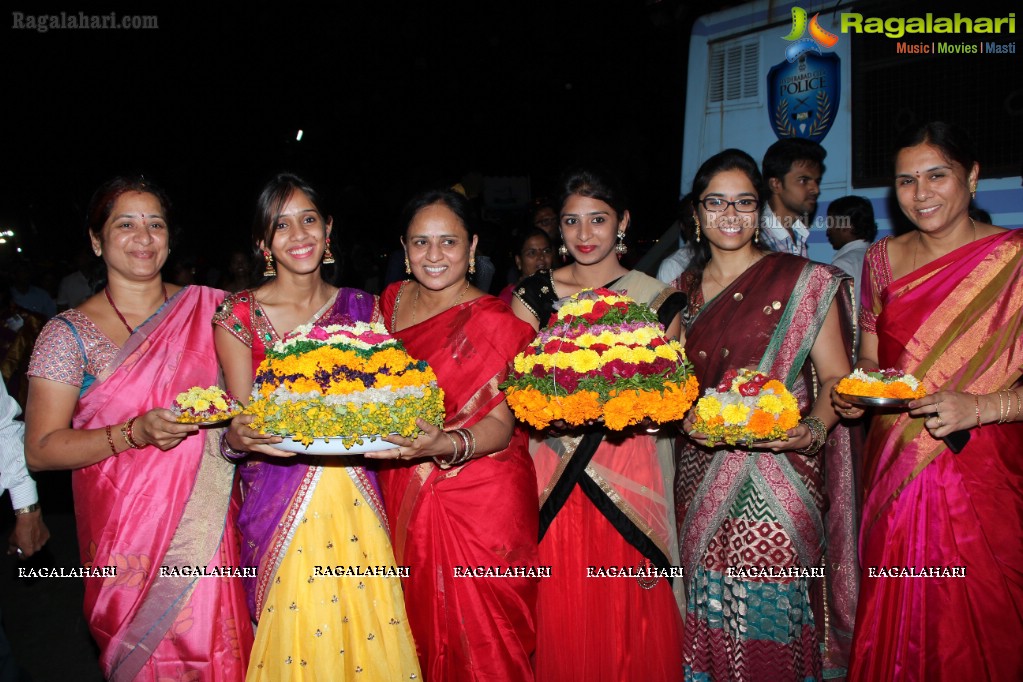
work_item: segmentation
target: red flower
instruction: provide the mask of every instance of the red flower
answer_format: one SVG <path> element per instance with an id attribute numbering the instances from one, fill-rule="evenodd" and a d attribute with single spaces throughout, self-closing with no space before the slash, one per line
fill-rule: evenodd
<path id="1" fill-rule="evenodd" d="M 597 321 L 606 314 L 611 311 L 611 307 L 605 301 L 596 301 L 591 311 L 586 317 Z"/>
<path id="2" fill-rule="evenodd" d="M 747 397 L 755 396 L 759 394 L 761 386 L 751 380 L 739 386 L 738 390 L 741 395 Z"/>
<path id="3" fill-rule="evenodd" d="M 575 371 L 557 371 L 554 375 L 556 384 L 570 393 L 574 393 L 578 386 L 579 376 Z"/>
<path id="4" fill-rule="evenodd" d="M 611 347 L 607 345 L 599 343 L 595 343 L 590 346 L 589 349 L 594 351 L 598 353 L 598 354 L 602 353 L 606 351 Z"/>

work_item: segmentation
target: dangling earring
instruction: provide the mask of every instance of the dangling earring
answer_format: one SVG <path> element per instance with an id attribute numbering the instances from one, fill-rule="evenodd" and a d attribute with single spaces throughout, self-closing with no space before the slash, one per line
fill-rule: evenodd
<path id="1" fill-rule="evenodd" d="M 695 236 L 695 240 L 698 244 L 701 239 L 701 226 L 697 216 L 694 212 L 693 219 L 696 229 Z"/>
<path id="2" fill-rule="evenodd" d="M 323 255 L 322 264 L 325 265 L 330 265 L 335 263 L 335 260 L 331 251 L 330 246 L 330 240 L 329 235 L 326 239 L 326 247 Z"/>
<path id="3" fill-rule="evenodd" d="M 469 275 L 474 275 L 476 271 L 475 266 L 475 259 L 474 255 L 470 257 L 468 272 Z"/>
<path id="4" fill-rule="evenodd" d="M 760 227 L 758 223 L 755 229 L 754 242 L 755 244 L 759 244 L 759 231 Z"/>
<path id="5" fill-rule="evenodd" d="M 264 249 L 263 253 L 265 260 L 265 269 L 263 273 L 263 277 L 274 277 L 277 273 L 273 261 L 273 257 L 269 249 Z"/>
<path id="6" fill-rule="evenodd" d="M 561 257 L 563 261 L 567 261 L 568 256 L 569 252 L 566 245 L 562 244 L 558 249 L 558 253 L 560 257 Z"/>
<path id="7" fill-rule="evenodd" d="M 410 264 L 407 253 L 406 252 L 404 259 L 405 274 L 407 275 L 411 275 L 412 271 L 411 270 Z"/>
<path id="8" fill-rule="evenodd" d="M 970 191 L 971 195 L 971 199 L 975 199 L 977 190 L 977 183 L 975 180 L 971 185 Z"/>
<path id="9" fill-rule="evenodd" d="M 615 251 L 619 256 L 624 255 L 628 252 L 628 247 L 624 244 L 625 231 L 618 231 L 617 236 L 618 242 L 615 246 Z"/>

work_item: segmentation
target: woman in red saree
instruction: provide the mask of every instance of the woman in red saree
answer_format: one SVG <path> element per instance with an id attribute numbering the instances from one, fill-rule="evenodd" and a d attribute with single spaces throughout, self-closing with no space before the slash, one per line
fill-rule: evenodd
<path id="1" fill-rule="evenodd" d="M 854 486 L 849 434 L 842 428 L 826 394 L 831 385 L 851 370 L 851 327 L 851 280 L 838 270 L 787 254 L 763 252 L 755 246 L 761 179 L 756 163 L 744 151 L 726 150 L 706 160 L 697 173 L 693 188 L 697 251 L 692 263 L 677 284 L 688 295 L 686 348 L 702 388 L 718 386 L 727 371 L 751 367 L 784 383 L 796 398 L 803 417 L 784 439 L 743 448 L 710 442 L 686 421 L 687 439 L 680 447 L 675 482 L 679 545 L 686 578 L 685 651 L 686 677 L 707 680 L 757 679 L 803 681 L 839 677 L 845 673 L 856 591 Z"/>
<path id="2" fill-rule="evenodd" d="M 861 321 L 863 331 L 860 366 L 869 369 L 896 367 L 920 378 L 929 395 L 910 403 L 911 411 L 874 414 L 868 439 L 864 475 L 865 493 L 860 550 L 864 576 L 856 623 L 851 678 L 857 680 L 898 679 L 902 680 L 1023 679 L 1023 460 L 1023 415 L 1020 380 L 1023 363 L 1023 233 L 976 222 L 967 215 L 972 192 L 980 170 L 965 134 L 948 124 L 930 123 L 908 134 L 897 149 L 895 190 L 901 210 L 918 229 L 876 243 L 868 252 L 864 269 Z M 835 396 L 835 404 L 850 418 L 863 413 Z M 957 454 L 945 440 L 964 436 L 969 439 Z"/>
<path id="3" fill-rule="evenodd" d="M 210 319 L 225 292 L 201 287 L 180 288 L 162 283 L 159 272 L 168 254 L 166 198 L 148 182 L 119 178 L 99 188 L 88 213 L 93 250 L 106 261 L 108 282 L 105 291 L 55 318 L 45 326 L 33 354 L 26 420 L 26 457 L 34 469 L 72 469 L 79 543 L 84 567 L 116 567 L 116 576 L 85 579 L 85 614 L 98 645 L 105 678 L 119 681 L 176 679 L 242 681 L 252 639 L 241 581 L 235 577 L 200 577 L 191 573 L 198 567 L 237 569 L 240 562 L 235 526 L 237 500 L 232 499 L 235 467 L 218 454 L 218 432 L 176 423 L 168 409 L 178 393 L 191 387 L 217 384 L 218 376 Z"/>
<path id="4" fill-rule="evenodd" d="M 563 434 L 548 433 L 532 450 L 540 496 L 540 562 L 551 567 L 551 577 L 541 581 L 538 603 L 538 647 L 534 666 L 538 681 L 563 682 L 574 680 L 642 680 L 650 682 L 682 679 L 681 618 L 671 579 L 658 577 L 593 577 L 588 568 L 654 567 L 669 571 L 678 565 L 671 488 L 673 469 L 672 437 L 655 437 L 642 428 L 613 433 L 597 424 Z M 556 301 L 586 288 L 606 287 L 625 293 L 654 310 L 670 338 L 678 338 L 683 294 L 652 278 L 622 266 L 618 260 L 625 252 L 624 238 L 630 219 L 621 190 L 606 175 L 585 169 L 565 177 L 561 209 L 562 249 L 574 257 L 573 263 L 555 271 L 542 271 L 522 281 L 516 289 L 513 312 L 536 327 L 547 325 Z"/>
<path id="5" fill-rule="evenodd" d="M 464 196 L 452 191 L 435 191 L 416 196 L 406 209 L 407 227 L 403 240 L 407 270 L 416 280 L 390 285 L 381 296 L 381 312 L 390 329 L 412 356 L 430 363 L 444 392 L 446 418 L 443 429 L 420 420 L 421 435 L 412 440 L 394 436 L 395 449 L 366 455 L 388 461 L 379 475 L 398 565 L 410 566 L 410 576 L 404 582 L 408 615 L 426 681 L 532 680 L 530 660 L 535 644 L 535 608 L 537 581 L 537 503 L 534 474 L 523 431 L 517 430 L 498 384 L 505 379 L 510 361 L 533 337 L 532 329 L 514 318 L 505 304 L 473 287 L 465 277 L 472 269 L 477 238 L 471 233 L 471 208 Z"/>

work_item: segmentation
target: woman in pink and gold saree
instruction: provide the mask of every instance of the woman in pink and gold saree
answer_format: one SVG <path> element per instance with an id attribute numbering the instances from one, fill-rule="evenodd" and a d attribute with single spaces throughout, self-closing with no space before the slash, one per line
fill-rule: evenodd
<path id="1" fill-rule="evenodd" d="M 167 202 L 162 192 L 146 181 L 117 178 L 98 189 L 88 213 L 93 250 L 106 261 L 108 282 L 103 292 L 49 321 L 36 344 L 29 372 L 31 378 L 26 418 L 26 457 L 35 469 L 72 469 L 78 536 L 83 565 L 94 570 L 115 567 L 108 576 L 85 578 L 85 611 L 106 679 L 121 681 L 174 679 L 242 681 L 252 639 L 239 572 L 240 557 L 235 527 L 234 466 L 217 453 L 218 432 L 177 423 L 168 409 L 178 393 L 191 387 L 217 384 L 218 375 L 209 320 L 225 292 L 202 287 L 180 288 L 162 283 L 159 271 L 168 254 Z M 211 571 L 224 576 L 199 577 Z"/>
<path id="2" fill-rule="evenodd" d="M 510 361 L 533 338 L 533 329 L 514 318 L 505 304 L 473 287 L 465 277 L 472 272 L 475 247 L 471 204 L 459 193 L 446 189 L 416 196 L 406 209 L 407 229 L 403 238 L 411 280 L 389 286 L 381 296 L 381 311 L 393 335 L 402 341 L 411 356 L 429 362 L 444 393 L 446 418 L 442 428 L 419 420 L 423 433 L 414 439 L 390 438 L 399 448 L 369 455 L 385 460 L 379 477 L 391 527 L 396 560 L 411 571 L 404 583 L 408 616 L 426 680 L 493 681 L 532 680 L 530 661 L 535 645 L 535 608 L 537 584 L 537 496 L 525 434 L 515 428 L 514 419 L 498 386 L 506 377 Z"/>
<path id="3" fill-rule="evenodd" d="M 686 347 L 702 389 L 719 387 L 728 372 L 750 367 L 784 384 L 795 397 L 802 417 L 785 440 L 731 445 L 712 441 L 692 429 L 692 412 L 684 425 L 688 436 L 680 445 L 674 488 L 681 563 L 685 571 L 687 596 L 684 643 L 686 678 L 706 680 L 820 680 L 845 674 L 856 596 L 854 481 L 849 432 L 841 426 L 828 398 L 829 387 L 850 370 L 852 333 L 851 280 L 838 270 L 790 254 L 765 252 L 756 246 L 761 181 L 757 165 L 744 151 L 726 150 L 708 159 L 699 169 L 693 187 L 694 227 L 701 230 L 693 262 L 676 284 L 688 295 Z"/>
<path id="4" fill-rule="evenodd" d="M 1023 404 L 1019 381 L 1023 370 L 1023 233 L 973 221 L 968 214 L 971 191 L 975 191 L 979 168 L 965 134 L 946 123 L 930 123 L 907 134 L 897 148 L 895 191 L 901 210 L 917 229 L 879 242 L 868 251 L 864 268 L 861 321 L 863 331 L 860 366 L 866 369 L 897 368 L 920 378 L 929 395 L 910 403 L 911 410 L 873 414 L 865 455 L 864 502 L 860 548 L 863 576 L 850 675 L 853 680 L 1023 680 L 1023 457 Z M 863 412 L 834 395 L 835 405 L 850 418 Z"/>

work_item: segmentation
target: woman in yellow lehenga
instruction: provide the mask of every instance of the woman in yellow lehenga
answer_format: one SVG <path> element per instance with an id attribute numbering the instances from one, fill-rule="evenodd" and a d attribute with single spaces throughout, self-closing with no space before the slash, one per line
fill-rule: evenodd
<path id="1" fill-rule="evenodd" d="M 244 501 L 239 519 L 243 559 L 257 568 L 257 577 L 246 580 L 249 609 L 258 624 L 247 680 L 419 680 L 420 672 L 408 623 L 384 513 L 374 475 L 345 457 L 275 459 L 290 454 L 272 447 L 282 439 L 257 433 L 247 426 L 252 417 L 236 417 L 222 444 L 222 453 L 231 458 L 255 452 L 241 466 Z M 228 388 L 237 396 L 247 396 L 265 350 L 290 330 L 310 320 L 321 326 L 379 319 L 375 296 L 353 289 L 335 289 L 320 278 L 321 262 L 333 263 L 329 246 L 330 218 L 324 219 L 317 194 L 298 177 L 281 175 L 266 186 L 259 201 L 253 235 L 267 262 L 267 282 L 255 289 L 240 292 L 226 299 L 214 319 L 216 344 Z M 352 571 L 381 571 L 392 576 L 344 575 Z"/>

